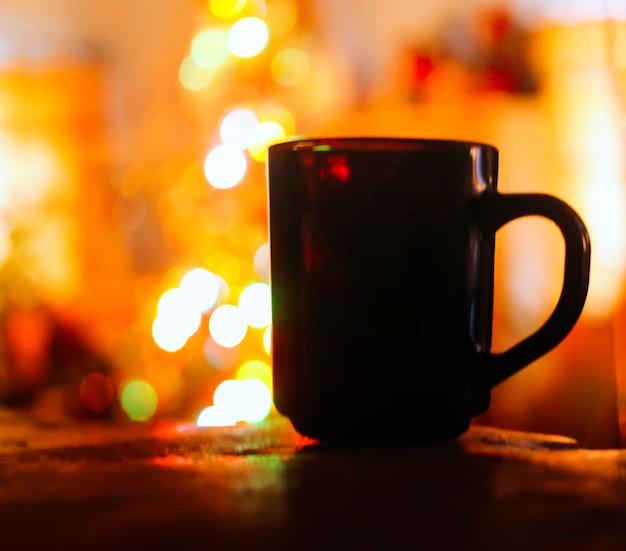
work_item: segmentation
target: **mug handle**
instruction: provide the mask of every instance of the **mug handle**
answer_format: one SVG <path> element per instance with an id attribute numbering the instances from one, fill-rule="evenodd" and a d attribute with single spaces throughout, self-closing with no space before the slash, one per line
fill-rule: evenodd
<path id="1" fill-rule="evenodd" d="M 507 223 L 515 219 L 532 215 L 542 216 L 555 222 L 561 232 L 565 242 L 564 277 L 560 297 L 552 313 L 543 325 L 534 333 L 502 353 L 487 353 L 485 357 L 487 370 L 481 374 L 491 386 L 495 386 L 552 349 L 562 341 L 578 321 L 586 299 L 589 283 L 590 261 L 590 239 L 584 223 L 575 211 L 560 199 L 550 195 L 537 193 L 503 194 L 488 191 L 478 196 L 479 222 L 484 231 L 495 236 L 495 232 Z"/>

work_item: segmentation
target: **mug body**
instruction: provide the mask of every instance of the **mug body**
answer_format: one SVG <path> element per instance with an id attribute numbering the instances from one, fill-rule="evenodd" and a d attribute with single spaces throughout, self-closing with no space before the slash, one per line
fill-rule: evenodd
<path id="1" fill-rule="evenodd" d="M 383 440 L 418 442 L 453 437 L 465 431 L 474 416 L 488 408 L 491 386 L 481 383 L 479 358 L 491 345 L 495 237 L 481 231 L 473 216 L 472 201 L 482 193 L 496 190 L 498 152 L 493 146 L 455 141 L 383 138 L 341 138 L 292 141 L 269 148 L 268 166 L 273 336 L 274 401 L 279 412 L 288 417 L 300 433 L 317 438 L 335 440 Z"/>

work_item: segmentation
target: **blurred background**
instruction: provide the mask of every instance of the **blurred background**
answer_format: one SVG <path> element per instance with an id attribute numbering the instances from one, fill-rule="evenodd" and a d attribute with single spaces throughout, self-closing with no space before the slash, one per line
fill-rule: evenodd
<path id="1" fill-rule="evenodd" d="M 626 3 L 622 0 L 471 0 L 460 4 L 453 0 L 132 0 L 2 0 L 0 8 L 0 405 L 30 409 L 42 422 L 94 419 L 141 422 L 180 420 L 205 426 L 258 422 L 272 415 L 265 154 L 268 144 L 295 135 L 379 135 L 468 139 L 494 143 L 501 151 L 500 191 L 537 191 L 555 194 L 574 206 L 589 226 L 593 246 L 591 291 L 581 321 L 561 346 L 494 390 L 491 410 L 476 423 L 572 436 L 593 447 L 622 447 L 626 423 L 626 314 L 623 292 L 626 251 L 624 104 L 626 97 Z M 545 220 L 530 218 L 508 225 L 498 233 L 494 348 L 501 351 L 538 328 L 555 306 L 562 280 L 563 248 L 558 230 Z"/>

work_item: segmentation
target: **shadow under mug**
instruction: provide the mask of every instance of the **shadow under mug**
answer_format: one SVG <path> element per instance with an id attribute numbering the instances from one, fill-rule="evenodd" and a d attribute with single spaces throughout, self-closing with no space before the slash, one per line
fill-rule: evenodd
<path id="1" fill-rule="evenodd" d="M 533 193 L 501 194 L 497 192 L 498 151 L 494 146 L 469 142 L 396 138 L 323 138 L 298 140 L 270 146 L 268 162 L 272 305 L 274 401 L 278 411 L 288 417 L 298 432 L 318 439 L 341 442 L 426 442 L 455 437 L 466 431 L 473 418 L 488 409 L 492 387 L 551 350 L 568 334 L 578 320 L 586 298 L 589 280 L 590 240 L 582 220 L 566 203 L 550 195 Z M 501 354 L 491 352 L 496 231 L 509 221 L 528 215 L 540 215 L 557 223 L 565 242 L 564 279 L 559 301 L 547 321 L 537 331 Z"/>

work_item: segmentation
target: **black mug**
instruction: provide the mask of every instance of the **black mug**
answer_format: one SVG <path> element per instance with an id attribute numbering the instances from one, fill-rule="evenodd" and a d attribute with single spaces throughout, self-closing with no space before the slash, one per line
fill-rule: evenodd
<path id="1" fill-rule="evenodd" d="M 550 195 L 533 193 L 501 194 L 497 192 L 498 150 L 493 146 L 471 142 L 394 138 L 318 138 L 275 144 L 269 148 L 268 171 L 273 331 L 272 351 L 275 406 L 301 434 L 327 441 L 417 443 L 452 438 L 465 432 L 474 417 L 488 409 L 492 387 L 551 350 L 568 334 L 578 320 L 586 298 L 589 280 L 590 240 L 582 220 L 566 203 Z M 491 353 L 495 232 L 510 220 L 535 214 L 556 222 L 565 240 L 564 280 L 559 301 L 547 321 L 537 331 L 503 353 Z"/>

